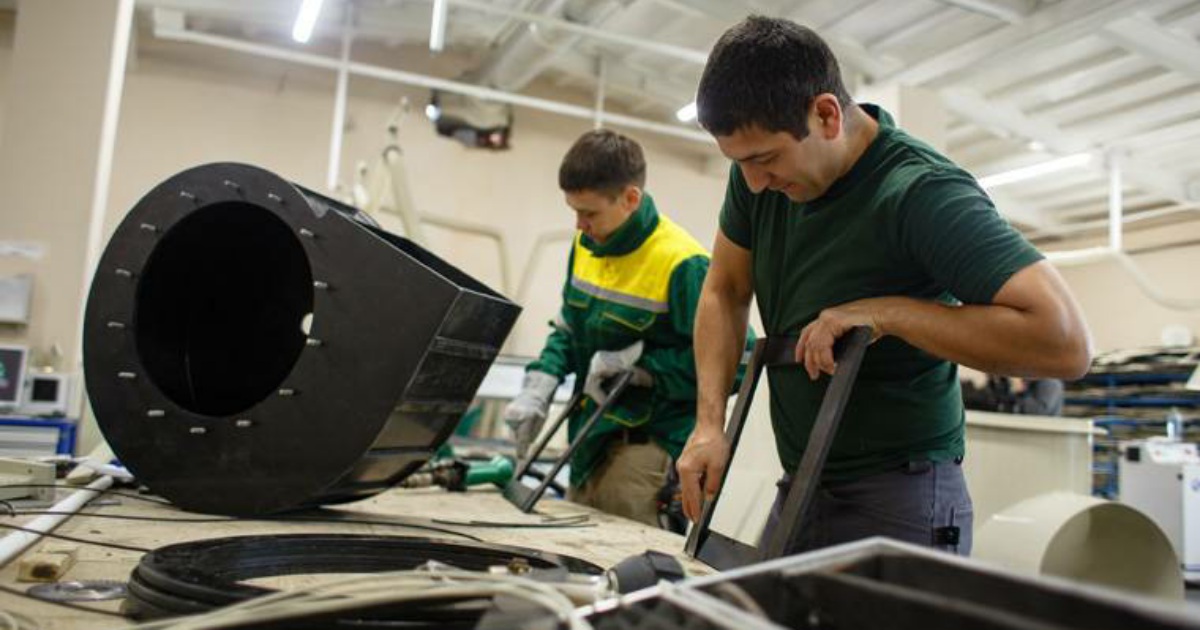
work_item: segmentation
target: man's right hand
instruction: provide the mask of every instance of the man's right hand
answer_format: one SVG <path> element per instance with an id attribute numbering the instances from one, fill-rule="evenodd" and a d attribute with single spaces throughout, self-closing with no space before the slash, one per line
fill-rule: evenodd
<path id="1" fill-rule="evenodd" d="M 730 457 L 730 445 L 723 431 L 718 425 L 698 424 L 684 447 L 676 466 L 680 479 L 684 513 L 693 522 L 698 521 L 702 513 L 704 501 L 713 497 L 719 489 L 722 478 Z"/>
<path id="2" fill-rule="evenodd" d="M 530 446 L 541 431 L 546 418 L 551 399 L 559 383 L 558 377 L 537 370 L 526 373 L 522 390 L 504 409 L 502 417 L 513 433 L 516 446 L 516 453 L 519 459 L 524 459 Z"/>

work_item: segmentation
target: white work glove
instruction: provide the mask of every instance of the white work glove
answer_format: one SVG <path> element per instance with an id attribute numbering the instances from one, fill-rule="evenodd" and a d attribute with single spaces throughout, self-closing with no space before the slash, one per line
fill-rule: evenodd
<path id="1" fill-rule="evenodd" d="M 598 351 L 593 354 L 583 390 L 584 394 L 590 397 L 598 404 L 602 405 L 608 400 L 608 394 L 603 387 L 605 382 L 623 372 L 632 371 L 631 385 L 651 387 L 654 382 L 652 375 L 642 368 L 634 366 L 643 353 L 644 343 L 640 340 L 622 350 L 608 351 Z"/>
<path id="2" fill-rule="evenodd" d="M 543 427 L 552 397 L 559 384 L 559 378 L 544 372 L 533 370 L 525 375 L 522 391 L 505 407 L 502 417 L 513 433 L 516 444 L 516 451 L 519 459 L 524 459 L 527 451 Z"/>

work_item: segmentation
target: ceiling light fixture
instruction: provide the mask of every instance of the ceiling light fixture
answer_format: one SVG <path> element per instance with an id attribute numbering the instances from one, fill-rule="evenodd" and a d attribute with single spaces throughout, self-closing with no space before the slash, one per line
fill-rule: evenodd
<path id="1" fill-rule="evenodd" d="M 676 111 L 676 118 L 681 122 L 689 122 L 697 118 L 697 105 L 695 101 L 693 101 Z"/>
<path id="2" fill-rule="evenodd" d="M 294 40 L 300 43 L 307 43 L 312 34 L 324 0 L 303 0 L 292 31 L 292 36 Z"/>
<path id="3" fill-rule="evenodd" d="M 989 189 L 1026 180 L 1069 169 L 1084 166 L 1090 163 L 1094 157 L 1091 153 L 1084 152 L 1073 154 L 1059 158 L 991 175 L 978 180 L 981 186 Z"/>

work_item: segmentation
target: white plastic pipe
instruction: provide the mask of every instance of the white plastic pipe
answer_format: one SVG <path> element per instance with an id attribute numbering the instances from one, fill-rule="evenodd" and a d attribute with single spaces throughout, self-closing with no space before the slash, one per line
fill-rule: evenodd
<path id="1" fill-rule="evenodd" d="M 1109 215 L 1109 247 L 1116 252 L 1123 252 L 1123 199 L 1121 157 L 1115 153 L 1108 155 L 1109 177 L 1109 193 L 1108 197 Z"/>
<path id="2" fill-rule="evenodd" d="M 402 151 L 397 144 L 392 144 L 384 150 L 383 161 L 390 175 L 393 211 L 402 221 L 408 238 L 424 246 L 429 246 L 422 226 L 426 224 L 488 238 L 496 244 L 503 291 L 507 293 L 513 289 L 509 270 L 507 248 L 503 233 L 496 228 L 472 223 L 451 217 L 438 216 L 417 211 L 411 196 L 406 171 L 404 167 Z"/>
<path id="3" fill-rule="evenodd" d="M 605 105 L 608 69 L 608 63 L 604 54 L 597 57 L 597 82 L 594 106 L 594 110 L 593 129 L 600 129 L 603 125 L 604 109 Z"/>
<path id="4" fill-rule="evenodd" d="M 1121 156 L 1111 153 L 1108 157 L 1109 173 L 1109 186 L 1108 215 L 1109 241 L 1107 246 L 1095 247 L 1046 253 L 1047 260 L 1059 266 L 1082 265 L 1112 259 L 1127 271 L 1143 294 L 1159 305 L 1173 310 L 1186 311 L 1200 310 L 1200 298 L 1180 298 L 1164 294 L 1158 287 L 1154 286 L 1132 258 L 1123 251 L 1123 226 L 1126 220 L 1123 211 Z"/>
<path id="5" fill-rule="evenodd" d="M 23 526 L 27 529 L 36 531 L 15 531 L 0 539 L 0 567 L 5 566 L 32 545 L 41 539 L 43 534 L 54 529 L 81 509 L 91 500 L 99 496 L 101 492 L 111 487 L 113 481 L 112 477 L 102 476 L 89 484 L 86 488 L 77 491 L 52 507 L 50 511 L 68 513 L 41 516 Z"/>
<path id="6" fill-rule="evenodd" d="M 348 86 L 350 55 L 353 38 L 353 32 L 351 10 L 348 5 L 346 12 L 345 23 L 343 28 L 340 59 L 337 76 L 329 155 L 326 185 L 328 191 L 332 194 L 336 189 L 340 173 L 340 165 L 345 123 L 345 115 L 348 96 Z"/>
<path id="7" fill-rule="evenodd" d="M 974 558 L 1019 571 L 1056 576 L 1101 585 L 1174 601 L 1183 601 L 1184 585 L 1179 559 L 1165 534 L 1148 516 L 1128 505 L 1077 494 L 1054 492 L 1028 499 L 1006 507 L 976 529 L 972 554 Z"/>

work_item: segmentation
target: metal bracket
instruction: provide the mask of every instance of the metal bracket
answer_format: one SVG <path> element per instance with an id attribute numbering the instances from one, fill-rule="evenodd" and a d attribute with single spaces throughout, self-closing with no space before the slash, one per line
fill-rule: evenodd
<path id="1" fill-rule="evenodd" d="M 687 554 L 721 570 L 791 554 L 798 546 L 802 523 L 818 486 L 822 470 L 867 347 L 871 340 L 871 328 L 861 326 L 851 329 L 836 342 L 834 350 L 838 366 L 829 384 L 782 510 L 782 518 L 771 539 L 758 548 L 710 530 L 710 524 L 722 491 L 704 505 L 701 517 L 691 530 L 685 548 Z M 736 450 L 762 370 L 767 366 L 797 366 L 793 352 L 799 338 L 792 336 L 763 337 L 756 341 L 726 432 L 731 448 L 730 462 Z M 722 490 L 729 473 L 728 465 L 719 484 Z"/>

